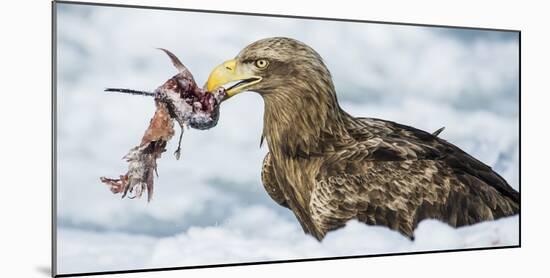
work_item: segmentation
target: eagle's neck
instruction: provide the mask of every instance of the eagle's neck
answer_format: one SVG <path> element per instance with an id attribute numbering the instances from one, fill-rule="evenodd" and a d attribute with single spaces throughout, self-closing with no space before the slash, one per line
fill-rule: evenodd
<path id="1" fill-rule="evenodd" d="M 277 156 L 292 158 L 313 156 L 324 153 L 326 149 L 332 149 L 334 145 L 350 139 L 344 124 L 345 119 L 350 116 L 339 107 L 333 84 L 329 77 L 316 83 L 308 83 L 296 81 L 288 83 L 263 96 L 265 105 L 263 135 L 267 141 L 270 151 Z"/>
<path id="2" fill-rule="evenodd" d="M 345 123 L 350 116 L 342 110 L 338 104 L 333 86 L 328 73 L 322 78 L 297 78 L 289 80 L 283 85 L 269 92 L 261 92 L 265 103 L 263 136 L 267 141 L 273 165 L 281 188 L 289 206 L 295 214 L 305 230 L 318 238 L 322 238 L 322 233 L 314 224 L 308 207 L 314 183 L 313 179 L 316 175 L 323 160 L 322 157 L 331 151 L 337 150 L 339 146 L 345 146 L 352 140 L 346 129 Z M 307 80 L 315 80 L 318 82 L 307 82 Z"/>

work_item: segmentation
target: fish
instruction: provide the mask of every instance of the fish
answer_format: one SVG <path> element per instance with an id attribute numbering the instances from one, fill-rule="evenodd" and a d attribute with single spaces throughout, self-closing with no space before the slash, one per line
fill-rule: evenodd
<path id="1" fill-rule="evenodd" d="M 114 194 L 122 193 L 121 198 L 127 197 L 131 199 L 139 198 L 147 191 L 147 202 L 151 201 L 154 190 L 154 176 L 158 176 L 157 161 L 166 150 L 166 145 L 174 135 L 174 122 L 178 124 L 181 130 L 177 148 L 174 154 L 177 160 L 181 157 L 181 146 L 184 130 L 190 128 L 200 130 L 206 130 L 217 126 L 220 114 L 220 104 L 227 96 L 226 88 L 220 87 L 210 92 L 196 84 L 195 80 L 189 69 L 171 52 L 162 48 L 158 48 L 167 54 L 178 73 L 166 81 L 152 92 L 118 88 L 106 88 L 106 92 L 115 92 L 153 97 L 156 108 L 155 112 L 141 140 L 140 144 L 132 148 L 123 158 L 128 164 L 128 171 L 117 178 L 100 177 L 100 181 L 108 186 Z"/>

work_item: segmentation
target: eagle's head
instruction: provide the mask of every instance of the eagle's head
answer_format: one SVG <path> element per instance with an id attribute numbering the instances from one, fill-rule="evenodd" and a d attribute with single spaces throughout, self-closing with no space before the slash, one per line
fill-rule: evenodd
<path id="1" fill-rule="evenodd" d="M 274 37 L 260 40 L 247 46 L 233 59 L 224 62 L 212 71 L 207 82 L 207 88 L 210 92 L 221 86 L 227 88 L 228 98 L 244 91 L 254 91 L 259 93 L 264 97 L 278 93 L 283 94 L 290 94 L 300 92 L 319 93 L 318 87 L 333 89 L 330 73 L 317 52 L 307 45 L 297 40 L 283 37 Z"/>
<path id="2" fill-rule="evenodd" d="M 295 39 L 280 37 L 273 37 L 260 40 L 248 45 L 233 59 L 225 62 L 218 66 L 212 71 L 206 84 L 208 91 L 212 91 L 219 87 L 224 87 L 227 91 L 226 99 L 244 91 L 256 91 L 264 98 L 264 128 L 262 138 L 266 138 L 271 150 L 280 150 L 280 153 L 294 157 L 298 155 L 319 151 L 322 146 L 321 141 L 331 136 L 341 138 L 346 131 L 342 126 L 343 112 L 340 108 L 337 101 L 334 87 L 330 73 L 319 54 L 309 46 Z"/>

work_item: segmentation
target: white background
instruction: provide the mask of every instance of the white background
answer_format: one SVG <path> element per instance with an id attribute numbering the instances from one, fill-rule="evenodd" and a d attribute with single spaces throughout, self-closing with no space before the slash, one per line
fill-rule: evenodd
<path id="1" fill-rule="evenodd" d="M 274 13 L 374 20 L 517 29 L 522 30 L 522 201 L 522 248 L 520 249 L 377 258 L 239 267 L 125 275 L 123 277 L 179 277 L 183 275 L 206 277 L 224 275 L 243 277 L 293 275 L 318 275 L 327 276 L 355 274 L 373 276 L 386 275 L 440 276 L 457 277 L 467 275 L 486 275 L 508 277 L 542 271 L 546 244 L 546 196 L 548 192 L 545 179 L 548 150 L 544 148 L 546 130 L 545 115 L 548 90 L 544 86 L 549 75 L 545 66 L 548 61 L 548 33 L 544 26 L 549 25 L 543 7 L 507 4 L 495 1 L 478 3 L 463 0 L 458 4 L 440 3 L 436 1 L 416 1 L 412 3 L 388 1 L 383 4 L 355 3 L 348 1 L 308 4 L 300 4 L 295 1 L 274 1 L 269 3 L 246 1 L 216 2 L 185 1 L 118 1 L 122 3 L 264 13 Z M 1 104 L 3 158 L 2 163 L 3 185 L 1 246 L 2 254 L 2 276 L 45 277 L 50 261 L 50 92 L 50 3 L 46 1 L 24 1 L 3 5 L 1 23 L 3 36 L 0 64 L 2 68 L 2 80 L 5 84 Z"/>

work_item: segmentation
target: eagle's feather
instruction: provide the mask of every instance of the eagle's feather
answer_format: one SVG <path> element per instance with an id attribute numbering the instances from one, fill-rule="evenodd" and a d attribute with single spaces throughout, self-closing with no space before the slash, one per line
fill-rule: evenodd
<path id="1" fill-rule="evenodd" d="M 378 119 L 360 118 L 354 119 L 350 118 L 347 124 L 350 134 L 357 140 L 355 144 L 343 146 L 326 153 L 322 157 L 322 162 L 314 181 L 310 199 L 306 209 L 311 216 L 315 231 L 305 230 L 321 239 L 328 231 L 344 226 L 348 220 L 354 219 L 373 225 L 385 225 L 410 237 L 419 221 L 428 218 L 438 219 L 456 227 L 516 214 L 519 209 L 519 194 L 510 187 L 503 178 L 486 165 L 461 150 L 457 147 L 429 133 L 410 127 Z M 274 200 L 281 205 L 288 206 L 281 189 L 278 185 L 269 152 L 264 161 L 262 180 L 267 191 Z"/>

